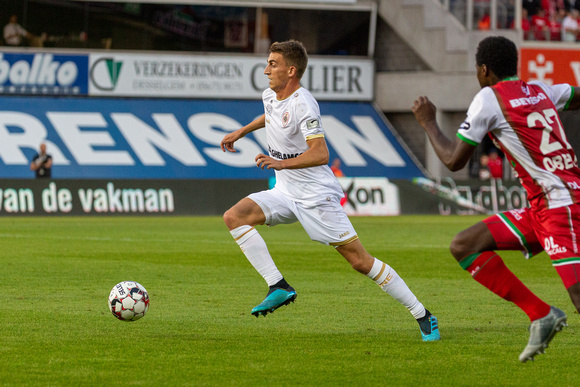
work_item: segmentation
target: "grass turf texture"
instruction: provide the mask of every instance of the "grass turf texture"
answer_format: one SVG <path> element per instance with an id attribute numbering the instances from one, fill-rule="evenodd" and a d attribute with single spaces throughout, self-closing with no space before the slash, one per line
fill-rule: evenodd
<path id="1" fill-rule="evenodd" d="M 531 363 L 521 364 L 517 357 L 528 341 L 528 318 L 516 307 L 492 294 L 470 278 L 449 255 L 448 245 L 454 234 L 481 219 L 474 217 L 406 216 L 387 218 L 352 218 L 365 248 L 394 267 L 428 309 L 439 318 L 442 342 L 422 343 L 419 328 L 409 312 L 364 276 L 357 273 L 330 247 L 311 242 L 299 224 L 272 228 L 258 227 L 280 269 L 299 294 L 296 302 L 258 320 L 249 311 L 265 297 L 267 286 L 243 256 L 219 217 L 165 217 L 3 218 L 0 224 L 0 385 L 361 385 L 559 385 L 578 385 L 575 367 L 578 351 L 580 321 L 557 274 L 544 253 L 526 262 L 519 252 L 502 252 L 506 264 L 539 296 L 568 313 L 570 327 L 558 334 L 546 352 Z M 151 298 L 149 313 L 141 320 L 129 323 L 116 320 L 107 309 L 109 289 L 122 280 L 135 280 L 146 286 Z"/>

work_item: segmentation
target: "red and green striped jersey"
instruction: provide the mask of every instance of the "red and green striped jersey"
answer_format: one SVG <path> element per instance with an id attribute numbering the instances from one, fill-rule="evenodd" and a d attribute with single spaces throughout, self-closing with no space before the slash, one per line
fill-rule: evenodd
<path id="1" fill-rule="evenodd" d="M 476 146 L 488 133 L 505 154 L 527 192 L 529 202 L 532 207 L 556 208 L 580 202 L 580 172 L 575 154 L 567 140 L 557 111 L 566 108 L 573 95 L 573 88 L 566 84 L 550 86 L 537 82 L 526 83 L 517 79 L 510 79 L 498 83 L 491 87 L 485 87 L 476 95 L 468 111 L 467 117 L 457 133 L 458 137 Z"/>

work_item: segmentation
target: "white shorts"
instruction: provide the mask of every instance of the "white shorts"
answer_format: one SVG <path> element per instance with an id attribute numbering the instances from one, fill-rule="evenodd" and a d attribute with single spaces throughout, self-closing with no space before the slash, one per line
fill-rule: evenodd
<path id="1" fill-rule="evenodd" d="M 302 204 L 291 200 L 274 187 L 273 189 L 254 193 L 247 197 L 257 203 L 265 214 L 266 222 L 267 226 L 274 226 L 280 224 L 289 224 L 299 221 L 311 239 L 327 245 L 338 246 L 344 245 L 358 239 L 356 232 L 344 210 L 337 199 L 333 197 L 324 198 L 321 202 L 313 206 L 305 206 Z"/>

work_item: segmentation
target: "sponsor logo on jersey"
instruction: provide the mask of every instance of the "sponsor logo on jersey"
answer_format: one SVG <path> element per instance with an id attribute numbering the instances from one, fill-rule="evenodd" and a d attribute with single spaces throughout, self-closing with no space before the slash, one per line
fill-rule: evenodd
<path id="1" fill-rule="evenodd" d="M 467 130 L 469 130 L 471 125 L 470 124 L 469 122 L 465 121 L 460 125 L 460 129 Z"/>
<path id="2" fill-rule="evenodd" d="M 319 128 L 320 127 L 320 123 L 318 119 L 307 120 L 307 127 L 308 129 L 312 129 Z"/>
<path id="3" fill-rule="evenodd" d="M 527 85 L 523 85 L 521 88 L 523 93 L 527 95 L 530 95 L 529 89 Z"/>
<path id="4" fill-rule="evenodd" d="M 266 111 L 268 115 L 271 115 L 272 113 L 273 108 L 271 104 L 268 104 L 266 107 Z"/>
<path id="5" fill-rule="evenodd" d="M 282 126 L 285 127 L 286 127 L 289 121 L 290 117 L 290 113 L 288 111 L 284 113 L 282 117 Z"/>
<path id="6" fill-rule="evenodd" d="M 523 219 L 524 218 L 520 215 L 526 212 L 526 209 L 515 209 L 510 211 L 509 211 L 514 217 L 515 219 L 519 221 Z"/>
<path id="7" fill-rule="evenodd" d="M 539 102 L 547 99 L 546 95 L 543 93 L 538 93 L 538 95 L 536 96 L 512 99 L 509 101 L 512 107 L 516 107 L 530 105 L 535 105 L 539 103 Z"/>
<path id="8" fill-rule="evenodd" d="M 299 156 L 303 153 L 285 154 L 276 150 L 271 149 L 273 148 L 267 147 L 269 148 L 269 152 L 271 156 L 272 157 L 283 160 L 288 159 L 294 158 Z"/>
<path id="9" fill-rule="evenodd" d="M 567 248 L 564 246 L 560 246 L 556 243 L 555 243 L 554 239 L 551 235 L 550 237 L 544 239 L 544 249 L 548 255 L 552 256 L 553 255 L 567 252 Z"/>
<path id="10" fill-rule="evenodd" d="M 475 276 L 480 269 L 480 266 L 476 266 L 473 270 L 470 271 L 470 273 L 472 276 L 473 277 Z"/>

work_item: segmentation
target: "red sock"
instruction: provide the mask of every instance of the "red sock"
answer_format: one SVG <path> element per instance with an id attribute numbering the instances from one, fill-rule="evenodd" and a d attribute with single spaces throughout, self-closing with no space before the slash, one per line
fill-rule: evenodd
<path id="1" fill-rule="evenodd" d="M 463 259 L 459 264 L 470 273 L 475 280 L 499 296 L 506 300 L 513 302 L 527 314 L 531 321 L 541 318 L 547 315 L 550 310 L 550 306 L 541 300 L 524 285 L 505 265 L 502 259 L 494 251 L 485 251 L 487 252 L 473 254 Z"/>

